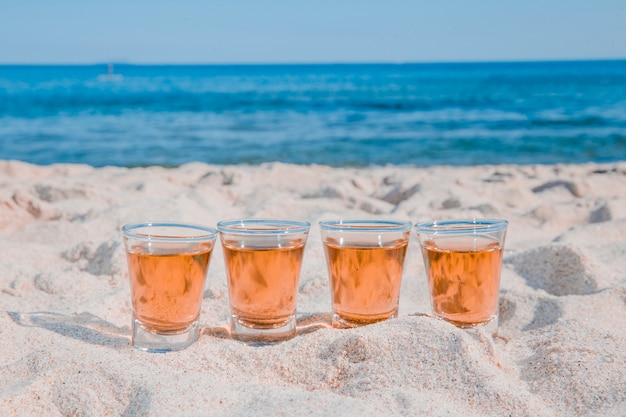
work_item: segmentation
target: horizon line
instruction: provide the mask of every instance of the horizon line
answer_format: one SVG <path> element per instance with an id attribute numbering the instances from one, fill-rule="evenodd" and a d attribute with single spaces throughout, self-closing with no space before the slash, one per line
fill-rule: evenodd
<path id="1" fill-rule="evenodd" d="M 350 65 L 427 65 L 450 64 L 496 64 L 519 63 L 556 63 L 579 62 L 601 62 L 626 61 L 626 57 L 620 58 L 565 58 L 543 59 L 515 59 L 493 60 L 452 60 L 430 61 L 314 61 L 292 62 L 288 61 L 280 62 L 149 62 L 117 60 L 86 62 L 58 62 L 54 63 L 48 62 L 0 62 L 0 66 L 84 66 L 107 65 L 111 64 L 116 65 L 143 66 L 304 66 L 309 65 L 313 66 Z"/>

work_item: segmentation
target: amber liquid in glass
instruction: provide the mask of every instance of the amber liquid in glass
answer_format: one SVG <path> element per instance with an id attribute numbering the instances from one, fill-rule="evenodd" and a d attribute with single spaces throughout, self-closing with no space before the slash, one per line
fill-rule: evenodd
<path id="1" fill-rule="evenodd" d="M 341 247 L 335 239 L 327 238 L 324 244 L 332 289 L 333 314 L 338 317 L 339 323 L 334 321 L 334 325 L 351 327 L 379 322 L 397 315 L 404 261 L 408 244 L 407 240 L 397 240 L 383 247 L 360 246 L 354 245 Z"/>
<path id="2" fill-rule="evenodd" d="M 150 253 L 145 253 L 140 249 L 133 249 L 127 253 L 131 284 L 131 293 L 135 319 L 139 321 L 146 330 L 157 333 L 175 333 L 185 331 L 198 319 L 203 296 L 204 285 L 211 255 L 212 247 L 201 249 L 195 253 L 156 254 Z"/>
<path id="3" fill-rule="evenodd" d="M 229 295 L 232 312 L 239 320 L 245 322 L 247 327 L 258 328 L 274 328 L 282 326 L 296 314 L 296 306 L 297 288 L 305 244 L 304 239 L 297 239 L 280 248 L 261 248 L 239 247 L 235 241 L 224 241 L 223 246 L 224 255 L 229 283 Z"/>
<path id="4" fill-rule="evenodd" d="M 497 316 L 502 254 L 502 244 L 495 240 L 481 236 L 469 236 L 463 239 L 442 237 L 424 242 L 422 246 L 434 312 L 438 316 L 460 327 L 469 327 L 490 321 Z"/>

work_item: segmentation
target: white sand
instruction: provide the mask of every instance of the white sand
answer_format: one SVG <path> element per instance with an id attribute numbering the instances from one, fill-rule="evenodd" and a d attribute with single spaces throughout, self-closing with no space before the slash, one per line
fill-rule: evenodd
<path id="1" fill-rule="evenodd" d="M 40 167 L 17 162 L 0 162 L 0 416 L 175 416 L 420 416 L 626 416 L 626 163 L 552 166 L 508 166 L 346 169 L 269 164 L 257 167 L 192 164 L 176 169 L 157 168 L 129 169 L 63 165 Z M 211 262 L 201 317 L 203 328 L 199 341 L 185 351 L 152 355 L 131 349 L 129 334 L 131 311 L 127 269 L 119 228 L 124 223 L 148 220 L 178 220 L 215 226 L 218 220 L 238 217 L 283 217 L 309 220 L 313 224 L 305 254 L 298 300 L 300 333 L 295 339 L 275 346 L 253 348 L 223 337 L 227 334 L 228 300 L 222 252 L 217 248 Z M 466 332 L 424 315 L 430 311 L 421 256 L 413 231 L 406 265 L 398 319 L 353 330 L 326 328 L 331 300 L 317 221 L 336 217 L 409 219 L 414 222 L 438 218 L 496 217 L 510 220 L 502 278 L 500 338 L 493 340 L 482 332 Z"/>

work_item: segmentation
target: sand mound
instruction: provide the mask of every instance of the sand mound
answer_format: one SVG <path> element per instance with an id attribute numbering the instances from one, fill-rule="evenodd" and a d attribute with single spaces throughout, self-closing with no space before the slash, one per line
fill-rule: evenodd
<path id="1" fill-rule="evenodd" d="M 593 275 L 589 270 L 589 261 L 587 257 L 572 246 L 553 244 L 527 250 L 522 253 L 509 257 L 506 262 L 511 264 L 517 273 L 526 279 L 527 283 L 535 289 L 542 289 L 550 294 L 558 296 L 591 294 L 597 290 L 597 284 Z"/>

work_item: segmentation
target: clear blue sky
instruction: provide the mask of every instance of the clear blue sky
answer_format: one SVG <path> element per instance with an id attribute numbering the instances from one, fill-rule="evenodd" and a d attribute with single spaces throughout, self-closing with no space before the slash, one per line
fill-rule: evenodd
<path id="1" fill-rule="evenodd" d="M 373 62 L 426 62 L 626 58 L 626 0 L 346 0 L 167 0 L 0 0 L 0 63 L 98 63 L 107 62 L 152 63 L 236 63 Z"/>

